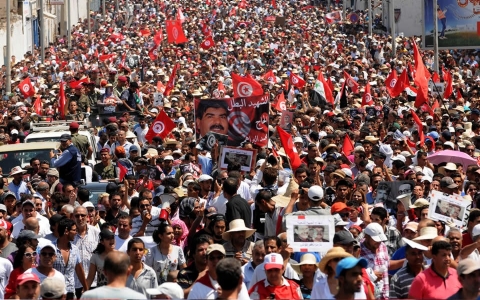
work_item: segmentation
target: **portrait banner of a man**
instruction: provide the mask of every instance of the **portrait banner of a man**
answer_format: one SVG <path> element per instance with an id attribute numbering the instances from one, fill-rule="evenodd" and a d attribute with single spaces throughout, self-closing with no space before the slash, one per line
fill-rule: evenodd
<path id="1" fill-rule="evenodd" d="M 195 99 L 195 117 L 196 137 L 198 141 L 209 132 L 228 135 L 227 146 L 240 147 L 249 142 L 260 147 L 266 146 L 268 142 L 269 108 L 270 103 L 267 95 L 242 98 L 210 99 Z"/>
<path id="2" fill-rule="evenodd" d="M 471 207 L 471 201 L 466 201 L 459 195 L 454 194 L 452 195 L 445 194 L 439 191 L 431 191 L 429 195 L 430 201 L 429 209 L 428 214 L 428 218 L 437 221 L 450 222 L 454 222 L 457 227 L 460 228 L 463 226 L 466 226 L 468 219 L 469 212 Z"/>
<path id="3" fill-rule="evenodd" d="M 335 233 L 334 218 L 333 216 L 323 215 L 309 215 L 295 216 L 289 215 L 286 219 L 287 239 L 287 243 L 292 247 L 294 252 L 315 252 L 326 253 L 329 249 L 333 247 L 333 237 Z"/>

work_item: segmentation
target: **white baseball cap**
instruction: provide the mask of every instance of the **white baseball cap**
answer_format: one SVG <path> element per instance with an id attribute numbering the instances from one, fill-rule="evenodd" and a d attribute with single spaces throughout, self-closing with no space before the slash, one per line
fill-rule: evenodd
<path id="1" fill-rule="evenodd" d="M 266 255 L 264 259 L 264 264 L 265 270 L 269 270 L 274 268 L 281 269 L 283 266 L 283 258 L 280 254 L 276 253 L 271 253 L 267 255 Z"/>
<path id="2" fill-rule="evenodd" d="M 369 235 L 374 241 L 378 242 L 382 242 L 387 240 L 387 238 L 381 225 L 377 223 L 370 223 L 364 230 L 364 234 Z"/>
<path id="3" fill-rule="evenodd" d="M 313 185 L 315 186 L 310 187 L 308 191 L 308 198 L 313 201 L 319 201 L 323 199 L 324 195 L 324 193 L 323 188 L 317 185 Z"/>

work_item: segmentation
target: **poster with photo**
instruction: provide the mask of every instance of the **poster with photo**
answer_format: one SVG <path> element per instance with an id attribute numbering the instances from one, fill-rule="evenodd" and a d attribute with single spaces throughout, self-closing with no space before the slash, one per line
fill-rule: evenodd
<path id="1" fill-rule="evenodd" d="M 392 182 L 388 181 L 380 181 L 377 186 L 375 194 L 374 202 L 375 204 L 379 203 L 383 203 L 384 207 L 391 213 L 396 211 L 397 198 L 399 195 L 408 194 L 413 192 L 413 188 L 415 185 L 414 181 L 409 180 L 407 181 L 396 181 Z"/>
<path id="2" fill-rule="evenodd" d="M 255 167 L 256 157 L 257 150 L 251 149 L 245 149 L 230 147 L 223 147 L 221 151 L 220 160 L 220 165 L 219 163 L 221 169 L 227 169 L 228 165 L 234 162 L 241 164 L 241 171 L 250 172 Z"/>
<path id="3" fill-rule="evenodd" d="M 468 221 L 468 217 L 471 206 L 471 201 L 464 200 L 464 198 L 459 195 L 451 195 L 445 194 L 439 191 L 431 191 L 429 195 L 430 203 L 428 214 L 429 219 L 447 222 L 453 221 L 458 228 L 464 227 Z"/>
<path id="4" fill-rule="evenodd" d="M 333 239 L 335 232 L 334 220 L 333 216 L 325 215 L 289 215 L 286 217 L 287 243 L 292 247 L 294 252 L 315 252 L 326 253 L 329 249 L 333 247 Z"/>

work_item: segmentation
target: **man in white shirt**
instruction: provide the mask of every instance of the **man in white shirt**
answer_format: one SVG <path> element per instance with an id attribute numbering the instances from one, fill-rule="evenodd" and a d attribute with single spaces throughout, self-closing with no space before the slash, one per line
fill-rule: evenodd
<path id="1" fill-rule="evenodd" d="M 207 257 L 207 272 L 195 282 L 190 291 L 187 299 L 218 299 L 218 288 L 220 287 L 217 281 L 216 266 L 219 261 L 225 258 L 226 254 L 225 250 L 223 246 L 218 244 L 213 244 L 208 246 L 206 253 Z M 242 282 L 242 288 L 238 296 L 238 299 L 249 299 L 248 292 L 245 285 Z"/>
<path id="2" fill-rule="evenodd" d="M 140 146 L 140 147 L 144 148 L 145 144 L 146 146 L 146 141 L 145 136 L 147 133 L 149 129 L 148 125 L 147 125 L 144 117 L 140 117 L 139 120 L 139 126 L 134 129 L 134 132 L 137 137 L 138 142 Z"/>
<path id="3" fill-rule="evenodd" d="M 13 268 L 12 264 L 8 259 L 0 257 L 0 299 L 4 299 L 4 292 L 9 280 L 10 274 L 13 270 Z"/>
<path id="4" fill-rule="evenodd" d="M 13 226 L 12 237 L 16 238 L 21 231 L 25 228 L 25 220 L 32 217 L 37 219 L 39 223 L 39 230 L 38 234 L 43 237 L 44 237 L 51 232 L 50 227 L 49 220 L 36 212 L 34 202 L 31 200 L 27 200 L 22 203 L 22 214 L 15 218 L 13 222 Z"/>
<path id="5" fill-rule="evenodd" d="M 123 214 L 119 216 L 117 226 L 118 224 L 117 229 L 118 235 L 115 235 L 115 250 L 123 252 L 125 252 L 126 254 L 128 243 L 132 238 L 131 234 L 130 233 L 132 229 L 132 218 L 127 215 L 123 215 Z"/>
<path id="6" fill-rule="evenodd" d="M 255 242 L 252 252 L 252 260 L 250 261 L 246 264 L 241 267 L 243 276 L 243 281 L 247 287 L 248 286 L 249 286 L 251 278 L 252 278 L 256 267 L 261 264 L 263 263 L 265 255 L 266 255 L 265 250 L 265 248 L 263 240 L 259 240 Z"/>

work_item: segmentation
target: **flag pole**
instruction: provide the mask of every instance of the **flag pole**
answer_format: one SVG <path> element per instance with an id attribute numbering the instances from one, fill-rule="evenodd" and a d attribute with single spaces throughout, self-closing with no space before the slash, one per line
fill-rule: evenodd
<path id="1" fill-rule="evenodd" d="M 434 33 L 433 37 L 434 41 L 434 69 L 437 73 L 439 72 L 439 68 L 438 49 L 438 17 L 437 4 L 438 6 L 437 0 L 433 0 L 433 15 L 434 21 L 433 19 L 434 27 Z"/>

